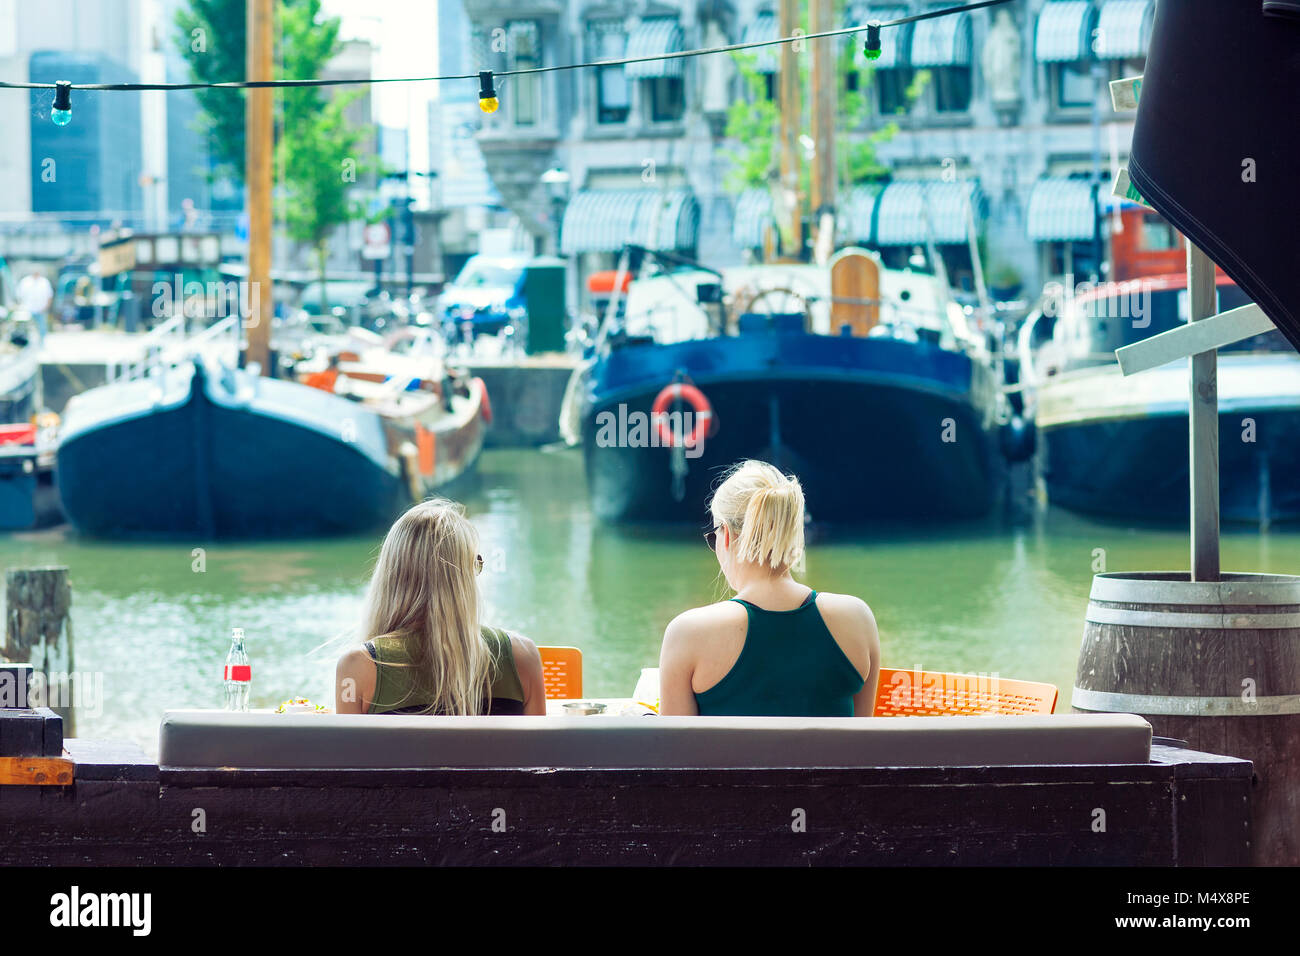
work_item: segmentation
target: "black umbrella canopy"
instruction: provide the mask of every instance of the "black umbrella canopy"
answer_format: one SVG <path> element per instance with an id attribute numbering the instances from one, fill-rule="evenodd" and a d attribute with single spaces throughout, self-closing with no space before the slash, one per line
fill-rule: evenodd
<path id="1" fill-rule="evenodd" d="M 1300 151 L 1300 124 L 1294 119 L 1300 108 L 1300 0 L 1259 4 L 1213 0 L 1159 0 L 1142 84 L 1129 167 L 1132 183 L 1150 204 L 1215 261 L 1259 305 L 1296 349 L 1300 350 Z"/>

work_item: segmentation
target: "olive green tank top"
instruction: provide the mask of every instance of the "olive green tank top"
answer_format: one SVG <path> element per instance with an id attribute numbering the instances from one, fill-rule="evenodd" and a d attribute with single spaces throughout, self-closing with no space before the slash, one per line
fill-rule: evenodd
<path id="1" fill-rule="evenodd" d="M 812 591 L 799 607 L 788 611 L 769 611 L 737 598 L 732 599 L 746 608 L 748 619 L 745 641 L 736 663 L 717 684 L 695 696 L 700 716 L 853 716 L 853 697 L 866 682 L 832 636 L 816 605 L 816 591 Z"/>
<path id="2" fill-rule="evenodd" d="M 366 642 L 365 647 L 376 664 L 376 682 L 374 696 L 368 712 L 372 714 L 430 714 L 428 692 L 417 686 L 413 670 L 408 666 L 410 658 L 402 638 L 384 635 Z M 486 715 L 522 715 L 524 711 L 524 695 L 513 657 L 512 646 L 509 636 L 505 631 L 485 626 L 480 631 L 492 654 L 492 683 L 489 699 L 482 702 L 479 713 Z"/>

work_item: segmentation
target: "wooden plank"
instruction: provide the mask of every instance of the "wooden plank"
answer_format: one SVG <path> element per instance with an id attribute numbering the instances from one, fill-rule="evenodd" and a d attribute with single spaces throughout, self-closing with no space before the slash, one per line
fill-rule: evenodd
<path id="1" fill-rule="evenodd" d="M 1257 305 L 1252 304 L 1224 312 L 1193 323 L 1188 323 L 1116 350 L 1116 354 L 1122 374 L 1127 376 L 1229 345 L 1247 338 L 1274 330 L 1276 326 Z"/>
<path id="2" fill-rule="evenodd" d="M 0 757 L 0 785 L 66 786 L 73 783 L 75 772 L 75 764 L 71 760 L 60 757 Z"/>

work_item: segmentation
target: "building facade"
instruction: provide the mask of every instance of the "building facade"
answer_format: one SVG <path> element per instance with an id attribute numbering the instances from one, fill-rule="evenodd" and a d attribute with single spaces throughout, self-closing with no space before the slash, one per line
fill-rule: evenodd
<path id="1" fill-rule="evenodd" d="M 871 246 L 896 265 L 936 248 L 956 282 L 970 285 L 972 233 L 991 281 L 1032 290 L 1055 274 L 1104 272 L 1111 181 L 1131 142 L 1132 117 L 1111 110 L 1108 81 L 1141 72 L 1154 10 L 1154 0 L 1029 0 L 885 29 L 881 59 L 867 62 L 860 49 L 866 31 L 840 41 L 840 93 L 863 107 L 839 124 L 836 148 L 843 157 L 892 124 L 896 133 L 876 146 L 877 171 L 841 180 L 835 205 L 838 243 Z M 560 248 L 583 272 L 608 267 L 626 242 L 685 253 L 713 266 L 737 263 L 762 247 L 773 217 L 772 187 L 735 184 L 735 142 L 725 135 L 732 105 L 775 95 L 779 56 L 774 46 L 743 57 L 721 54 L 500 79 L 500 110 L 484 119 L 477 140 L 496 190 L 542 249 Z M 507 70 L 658 53 L 776 38 L 776 5 L 764 0 L 697 2 L 648 0 L 617 4 L 590 0 L 464 0 L 473 35 L 473 70 Z M 901 2 L 853 2 L 839 7 L 844 26 L 885 21 L 942 5 Z"/>

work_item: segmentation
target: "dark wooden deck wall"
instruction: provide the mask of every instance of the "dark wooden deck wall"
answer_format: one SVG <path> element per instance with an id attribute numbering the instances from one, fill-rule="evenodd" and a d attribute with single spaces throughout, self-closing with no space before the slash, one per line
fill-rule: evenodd
<path id="1" fill-rule="evenodd" d="M 1098 766 L 728 770 L 560 770 L 546 769 L 342 771 L 173 770 L 157 767 L 131 747 L 70 739 L 66 746 L 77 761 L 76 783 L 69 787 L 0 787 L 0 864 L 384 865 L 389 864 L 542 865 L 1243 865 L 1249 862 L 1250 762 L 1156 745 L 1150 765 Z"/>

